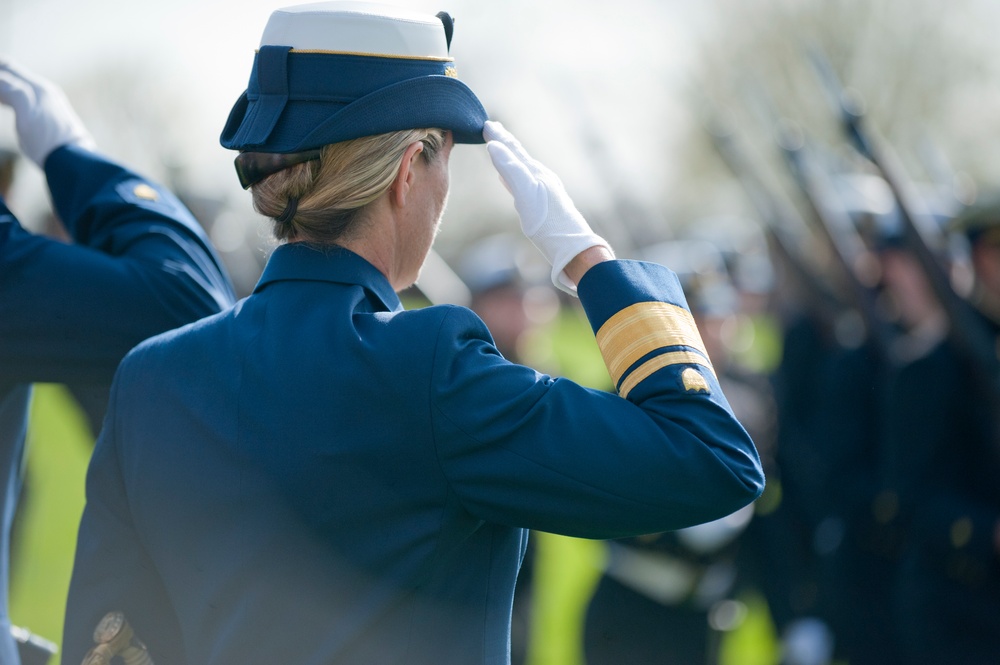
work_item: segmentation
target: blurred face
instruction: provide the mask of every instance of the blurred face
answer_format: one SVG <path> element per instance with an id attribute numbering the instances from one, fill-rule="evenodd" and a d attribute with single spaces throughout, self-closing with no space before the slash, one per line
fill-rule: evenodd
<path id="1" fill-rule="evenodd" d="M 1000 239 L 994 238 L 984 238 L 975 243 L 972 248 L 971 260 L 978 289 L 976 296 L 976 305 L 984 313 L 995 321 L 1000 322 Z"/>
<path id="2" fill-rule="evenodd" d="M 1000 241 L 982 241 L 975 244 L 972 251 L 972 258 L 975 275 L 981 286 L 994 296 L 1000 298 Z"/>
<path id="3" fill-rule="evenodd" d="M 530 324 L 525 304 L 525 298 L 520 287 L 513 285 L 508 285 L 492 289 L 475 297 L 471 307 L 480 317 L 490 330 L 497 348 L 508 359 L 517 361 L 518 342 Z"/>
<path id="4" fill-rule="evenodd" d="M 939 307 L 923 269 L 915 257 L 905 251 L 887 250 L 881 254 L 882 275 L 887 292 L 902 324 L 907 327 L 912 327 L 920 324 L 937 315 Z"/>

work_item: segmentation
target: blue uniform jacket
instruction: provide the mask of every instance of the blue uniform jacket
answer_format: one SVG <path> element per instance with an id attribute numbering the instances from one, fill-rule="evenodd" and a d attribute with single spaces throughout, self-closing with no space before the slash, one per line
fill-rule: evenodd
<path id="1" fill-rule="evenodd" d="M 483 322 L 468 309 L 445 305 L 405 312 L 386 279 L 370 264 L 348 250 L 291 244 L 275 250 L 254 293 L 228 311 L 147 341 L 130 353 L 117 373 L 106 425 L 92 459 L 66 620 L 62 663 L 76 665 L 90 644 L 93 627 L 108 610 L 122 610 L 159 665 L 397 663 L 438 665 L 507 664 L 513 587 L 530 528 L 589 538 L 613 538 L 678 528 L 724 516 L 756 499 L 764 482 L 755 447 L 723 397 L 674 274 L 661 266 L 625 261 L 606 262 L 589 270 L 578 290 L 621 396 L 589 389 L 507 361 L 498 353 Z"/>
<path id="2" fill-rule="evenodd" d="M 96 154 L 72 147 L 56 150 L 44 163 L 53 206 L 73 240 L 73 245 L 25 231 L 0 197 L 0 483 L 0 608 L 0 663 L 16 663 L 6 619 L 8 533 L 20 484 L 19 476 L 31 382 L 72 382 L 108 390 L 117 364 L 130 348 L 147 337 L 229 307 L 235 299 L 230 282 L 199 224 L 176 198 L 163 188 Z"/>

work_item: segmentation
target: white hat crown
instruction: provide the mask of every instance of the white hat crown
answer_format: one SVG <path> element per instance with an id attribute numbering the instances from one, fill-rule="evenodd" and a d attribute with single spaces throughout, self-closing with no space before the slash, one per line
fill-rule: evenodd
<path id="1" fill-rule="evenodd" d="M 436 16 L 376 3 L 347 1 L 334 1 L 299 5 L 279 9 L 273 12 L 262 35 L 260 46 L 281 45 L 303 50 L 369 54 L 386 56 L 443 59 L 448 58 L 448 45 L 440 18 Z"/>

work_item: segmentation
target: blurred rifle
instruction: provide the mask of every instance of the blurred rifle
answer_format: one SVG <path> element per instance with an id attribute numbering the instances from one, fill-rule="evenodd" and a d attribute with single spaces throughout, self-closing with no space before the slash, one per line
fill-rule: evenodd
<path id="1" fill-rule="evenodd" d="M 840 270 L 850 304 L 863 320 L 867 337 L 874 344 L 874 349 L 884 354 L 887 350 L 893 335 L 886 320 L 878 311 L 876 304 L 875 259 L 863 241 L 842 199 L 836 191 L 828 175 L 818 164 L 809 150 L 802 132 L 788 121 L 784 121 L 779 129 L 778 144 L 786 163 L 808 206 L 809 217 L 829 248 Z"/>
<path id="2" fill-rule="evenodd" d="M 943 244 L 941 235 L 888 143 L 865 122 L 863 104 L 859 96 L 846 90 L 823 53 L 814 47 L 808 51 L 810 60 L 819 75 L 832 106 L 838 114 L 843 129 L 855 149 L 875 167 L 888 186 L 896 201 L 902 222 L 904 240 L 922 267 L 933 291 L 949 320 L 950 334 L 959 351 L 966 356 L 995 399 L 1000 401 L 1000 360 L 997 355 L 997 340 L 967 302 L 953 289 L 949 276 L 930 247 Z"/>
<path id="3" fill-rule="evenodd" d="M 800 303 L 830 330 L 834 329 L 845 308 L 845 302 L 810 266 L 809 260 L 802 256 L 791 236 L 791 228 L 801 225 L 797 214 L 788 203 L 770 191 L 737 143 L 730 130 L 718 117 L 711 117 L 705 125 L 717 152 L 742 186 L 758 216 L 773 257 L 786 269 L 804 293 L 804 302 Z"/>

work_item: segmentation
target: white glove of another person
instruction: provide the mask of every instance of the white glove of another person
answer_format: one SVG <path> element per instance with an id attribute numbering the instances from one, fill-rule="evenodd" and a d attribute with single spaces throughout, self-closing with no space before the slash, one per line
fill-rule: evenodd
<path id="1" fill-rule="evenodd" d="M 62 90 L 50 81 L 32 74 L 4 59 L 0 59 L 0 103 L 9 106 L 15 113 L 15 123 L 19 146 L 26 157 L 42 169 L 48 156 L 56 149 L 71 144 L 94 150 L 96 145 L 91 135 L 73 109 Z"/>
<path id="2" fill-rule="evenodd" d="M 567 264 L 580 253 L 591 247 L 598 246 L 611 247 L 604 239 L 595 234 L 573 203 L 558 176 L 528 154 L 514 136 L 498 122 L 486 121 L 483 133 L 491 159 L 504 185 L 512 195 L 524 235 L 534 244 L 552 266 L 552 281 L 559 288 L 572 295 L 576 295 L 576 286 L 562 273 Z"/>

